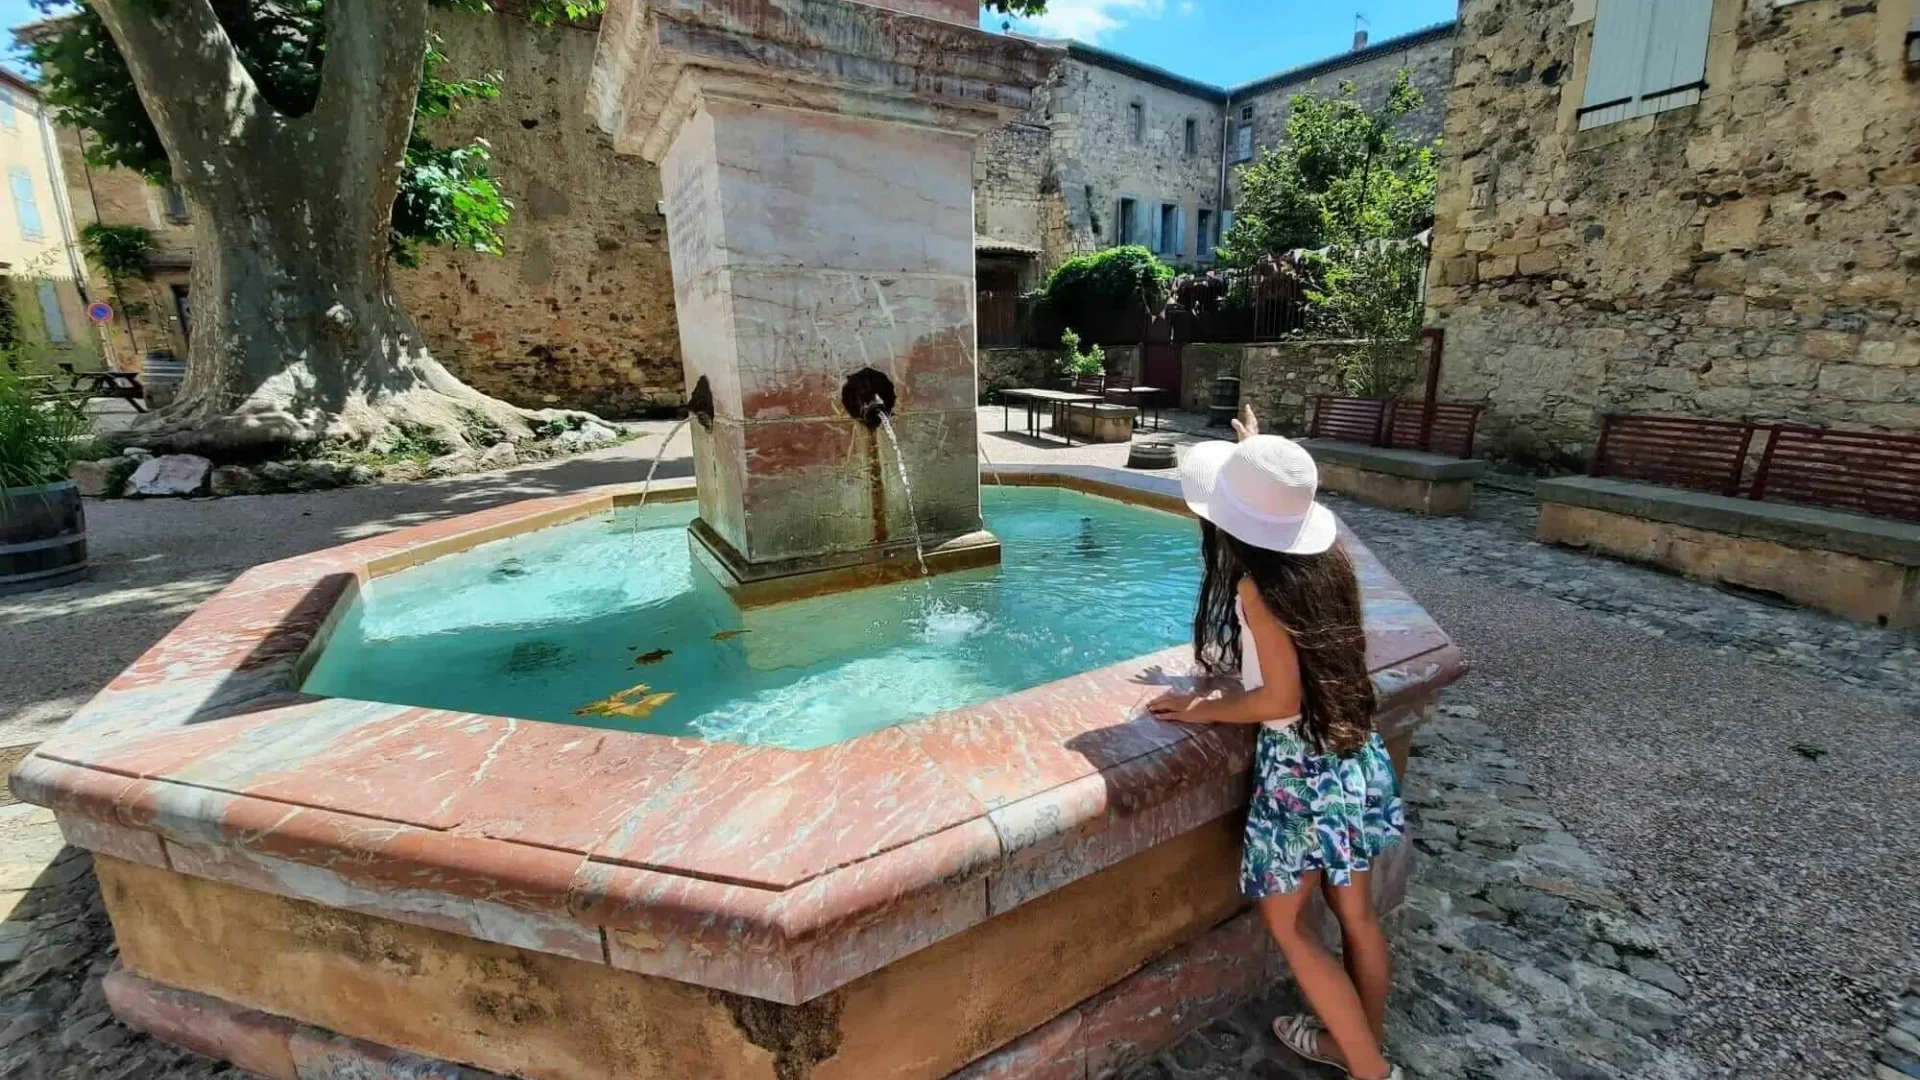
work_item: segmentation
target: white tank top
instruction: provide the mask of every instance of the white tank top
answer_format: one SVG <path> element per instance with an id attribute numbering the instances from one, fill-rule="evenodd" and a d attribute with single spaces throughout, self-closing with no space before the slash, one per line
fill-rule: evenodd
<path id="1" fill-rule="evenodd" d="M 1236 613 L 1239 625 L 1242 656 L 1241 682 L 1244 690 L 1251 691 L 1265 686 L 1255 640 L 1247 621 L 1243 604 L 1236 598 Z M 1262 722 L 1261 726 L 1277 730 L 1291 729 L 1300 717 L 1296 714 L 1290 717 Z"/>

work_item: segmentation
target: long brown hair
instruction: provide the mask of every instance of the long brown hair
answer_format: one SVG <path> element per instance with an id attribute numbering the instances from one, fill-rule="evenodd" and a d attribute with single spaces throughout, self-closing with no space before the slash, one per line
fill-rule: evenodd
<path id="1" fill-rule="evenodd" d="M 1238 581 L 1250 577 L 1268 608 L 1291 636 L 1298 656 L 1303 709 L 1296 730 L 1315 752 L 1348 755 L 1360 750 L 1371 736 L 1376 697 L 1368 672 L 1360 590 L 1352 561 L 1340 544 L 1319 555 L 1290 555 L 1247 545 L 1202 520 L 1204 573 L 1194 624 L 1195 659 L 1208 673 L 1238 675 L 1243 660 L 1236 605 Z"/>

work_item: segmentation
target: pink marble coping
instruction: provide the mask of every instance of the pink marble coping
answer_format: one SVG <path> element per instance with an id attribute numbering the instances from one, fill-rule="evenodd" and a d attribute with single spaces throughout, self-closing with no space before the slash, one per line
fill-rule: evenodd
<path id="1" fill-rule="evenodd" d="M 269 892 L 785 1003 L 799 1004 L 1245 805 L 1253 731 L 1157 722 L 1140 707 L 1191 666 L 1186 645 L 807 752 L 305 695 L 296 689 L 307 658 L 359 582 L 489 540 L 606 512 L 638 497 L 631 486 L 515 503 L 250 569 L 147 652 L 16 769 L 10 783 L 21 799 L 54 808 L 68 841 L 103 853 Z M 1412 727 L 1463 668 L 1456 647 L 1358 542 L 1349 536 L 1366 592 L 1370 655 L 1388 737 Z M 1172 479 L 1090 467 L 1002 468 L 1009 482 L 1077 487 L 1165 506 Z M 656 485 L 652 500 L 690 497 L 690 482 Z"/>

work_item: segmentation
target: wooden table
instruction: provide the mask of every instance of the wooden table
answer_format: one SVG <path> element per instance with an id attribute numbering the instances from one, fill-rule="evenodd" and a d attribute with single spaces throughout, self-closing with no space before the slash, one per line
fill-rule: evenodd
<path id="1" fill-rule="evenodd" d="M 1134 385 L 1134 386 L 1109 388 L 1105 392 L 1108 397 L 1123 395 L 1130 399 L 1130 404 L 1143 415 L 1150 408 L 1153 414 L 1153 431 L 1159 431 L 1161 427 L 1162 389 L 1157 387 Z"/>
<path id="2" fill-rule="evenodd" d="M 1071 446 L 1071 429 L 1064 411 L 1076 404 L 1101 404 L 1104 400 L 1102 395 L 1035 388 L 1011 388 L 1000 391 L 1003 405 L 1003 430 L 1010 430 L 1010 401 L 1021 400 L 1026 404 L 1029 436 L 1040 438 L 1038 412 L 1042 404 L 1049 407 L 1054 428 L 1065 437 L 1066 445 Z"/>
<path id="3" fill-rule="evenodd" d="M 117 398 L 128 401 L 138 413 L 146 411 L 142 401 L 145 392 L 138 373 L 114 370 L 77 371 L 71 364 L 63 363 L 58 365 L 70 380 L 69 392 L 82 393 L 87 397 Z"/>

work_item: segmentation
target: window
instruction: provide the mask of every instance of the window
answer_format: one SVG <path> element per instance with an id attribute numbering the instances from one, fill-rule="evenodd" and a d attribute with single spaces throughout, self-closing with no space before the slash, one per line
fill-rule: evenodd
<path id="1" fill-rule="evenodd" d="M 1115 240 L 1117 245 L 1126 245 L 1138 243 L 1141 239 L 1138 218 L 1138 205 L 1136 200 L 1129 198 L 1120 198 L 1115 219 Z"/>
<path id="2" fill-rule="evenodd" d="M 1216 245 L 1223 243 L 1226 236 L 1230 234 L 1234 224 L 1235 214 L 1234 210 L 1225 210 L 1220 214 L 1219 232 L 1216 237 Z"/>
<path id="3" fill-rule="evenodd" d="M 64 314 L 55 284 L 51 282 L 42 281 L 38 287 L 39 303 L 49 343 L 64 344 L 70 341 Z"/>
<path id="4" fill-rule="evenodd" d="M 1254 128 L 1253 124 L 1254 108 L 1249 105 L 1240 109 L 1240 121 L 1235 130 L 1233 161 L 1243 161 L 1251 159 L 1254 155 Z"/>
<path id="5" fill-rule="evenodd" d="M 1159 253 L 1165 255 L 1180 256 L 1184 250 L 1184 238 L 1183 233 L 1184 217 L 1179 206 L 1175 204 L 1161 204 L 1159 211 L 1158 231 Z"/>
<path id="6" fill-rule="evenodd" d="M 1912 24 L 1910 25 L 1906 40 L 1906 60 L 1909 65 L 1920 64 L 1920 7 L 1916 7 Z"/>
<path id="7" fill-rule="evenodd" d="M 21 237 L 30 240 L 39 240 L 44 238 L 42 222 L 36 201 L 33 179 L 24 167 L 14 166 L 7 171 Z"/>
<path id="8" fill-rule="evenodd" d="M 1198 153 L 1197 121 L 1192 118 L 1187 118 L 1184 123 L 1184 151 L 1187 156 L 1194 156 Z"/>
<path id="9" fill-rule="evenodd" d="M 1196 247 L 1195 257 L 1200 260 L 1211 260 L 1218 242 L 1212 231 L 1214 222 L 1214 214 L 1212 210 L 1203 208 L 1197 211 Z"/>
<path id="10" fill-rule="evenodd" d="M 175 224 L 186 224 L 190 219 L 189 208 L 183 194 L 177 186 L 169 184 L 162 188 L 162 200 L 166 219 Z"/>
<path id="11" fill-rule="evenodd" d="M 1138 101 L 1129 104 L 1129 129 L 1131 141 L 1136 144 L 1141 144 L 1144 139 L 1144 104 Z"/>
<path id="12" fill-rule="evenodd" d="M 1703 89 L 1712 0 L 1599 0 L 1595 18 L 1593 43 L 1578 126 L 1583 130 L 1698 103 Z"/>

